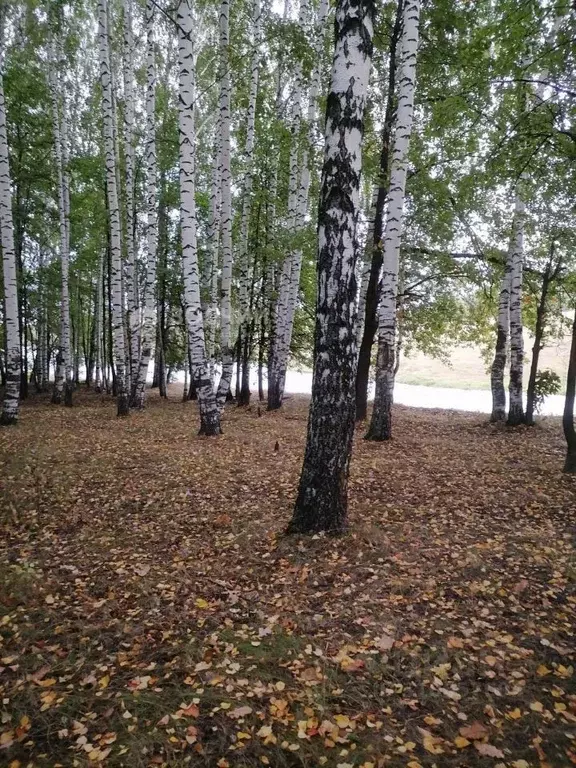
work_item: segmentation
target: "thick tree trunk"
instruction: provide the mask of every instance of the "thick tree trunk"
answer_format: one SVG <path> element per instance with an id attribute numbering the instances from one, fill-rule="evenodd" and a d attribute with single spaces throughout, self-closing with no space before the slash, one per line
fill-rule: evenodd
<path id="1" fill-rule="evenodd" d="M 378 351 L 376 367 L 376 386 L 373 412 L 366 439 L 379 441 L 390 439 L 392 434 L 391 409 L 393 400 L 396 342 L 397 305 L 399 258 L 403 221 L 403 212 L 408 162 L 408 151 L 413 122 L 414 98 L 419 30 L 420 0 L 405 0 L 403 11 L 402 46 L 399 82 L 398 106 L 391 167 L 385 231 L 383 241 L 383 265 L 382 288 L 378 313 Z"/>
<path id="2" fill-rule="evenodd" d="M 292 533 L 323 531 L 335 533 L 346 527 L 348 475 L 354 429 L 354 388 L 356 368 L 355 308 L 356 288 L 356 227 L 359 209 L 359 195 L 364 108 L 366 103 L 372 50 L 374 7 L 372 0 L 338 0 L 335 22 L 335 48 L 326 111 L 325 150 L 318 218 L 318 277 L 313 384 L 305 455 L 293 517 L 288 529 Z"/>
<path id="3" fill-rule="evenodd" d="M 19 312 L 16 263 L 14 243 L 14 233 L 12 211 L 11 184 L 6 124 L 6 113 L 3 83 L 4 60 L 2 50 L 0 50 L 0 240 L 2 247 L 3 281 L 4 291 L 4 310 L 6 345 L 5 388 L 0 424 L 7 425 L 16 423 L 18 418 L 20 389 L 20 352 L 19 329 Z"/>
<path id="4" fill-rule="evenodd" d="M 377 315 L 378 303 L 378 288 L 383 259 L 382 244 L 385 204 L 388 193 L 391 136 L 395 113 L 395 97 L 397 66 L 397 51 L 402 25 L 403 0 L 398 0 L 394 25 L 390 41 L 388 87 L 380 157 L 378 186 L 375 190 L 374 211 L 374 221 L 372 225 L 372 238 L 370 266 L 364 301 L 364 319 L 362 325 L 362 336 L 359 349 L 356 382 L 356 420 L 366 420 L 371 357 L 374 340 L 378 325 Z"/>
<path id="5" fill-rule="evenodd" d="M 200 289 L 200 278 L 197 253 L 195 191 L 195 141 L 194 110 L 195 100 L 194 37 L 194 24 L 192 0 L 180 0 L 177 13 L 179 50 L 179 106 L 181 229 L 186 321 L 195 382 L 200 413 L 200 434 L 215 435 L 220 434 L 220 415 L 213 389 L 206 355 Z"/>
<path id="6" fill-rule="evenodd" d="M 523 246 L 524 234 L 525 204 L 517 191 L 516 195 L 511 258 L 510 294 L 510 358 L 509 409 L 507 423 L 510 427 L 524 423 L 523 394 L 523 367 L 524 359 L 522 309 L 522 287 L 524 250 Z"/>
<path id="7" fill-rule="evenodd" d="M 156 146 L 155 123 L 156 79 L 154 33 L 154 0 L 147 0 L 146 7 L 147 57 L 146 127 L 146 185 L 147 195 L 146 199 L 147 219 L 147 261 L 146 280 L 144 292 L 144 315 L 141 339 L 141 349 L 137 373 L 133 378 L 132 400 L 135 407 L 144 408 L 146 379 L 155 336 L 155 306 L 156 262 L 158 238 Z"/>
<path id="8" fill-rule="evenodd" d="M 113 104 L 114 98 L 110 68 L 107 8 L 108 0 L 98 0 L 100 70 L 102 90 L 102 101 L 106 170 L 106 181 L 110 237 L 110 253 L 112 301 L 113 348 L 115 364 L 115 376 L 118 416 L 128 415 L 129 403 L 128 380 L 126 366 L 123 297 L 122 282 L 122 250 L 120 212 L 118 196 L 117 170 L 115 143 Z"/>
<path id="9" fill-rule="evenodd" d="M 567 445 L 567 453 L 563 471 L 567 473 L 576 473 L 576 431 L 574 425 L 574 405 L 576 393 L 576 312 L 572 328 L 572 334 L 569 363 L 567 377 L 565 403 L 563 415 L 563 430 Z"/>

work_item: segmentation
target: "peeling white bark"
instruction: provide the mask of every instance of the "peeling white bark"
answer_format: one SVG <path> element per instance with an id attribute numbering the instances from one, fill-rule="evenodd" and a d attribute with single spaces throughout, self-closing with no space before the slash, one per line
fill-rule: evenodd
<path id="1" fill-rule="evenodd" d="M 408 163 L 408 153 L 413 123 L 414 99 L 416 80 L 416 66 L 419 36 L 420 0 L 406 0 L 403 10 L 403 19 L 397 112 L 383 243 L 383 264 L 382 287 L 378 312 L 378 350 L 376 366 L 376 384 L 373 413 L 367 437 L 376 440 L 390 439 L 391 434 L 391 407 L 393 400 L 395 368 L 398 281 L 400 245 L 403 226 L 403 213 Z"/>
<path id="2" fill-rule="evenodd" d="M 17 274 L 14 241 L 11 186 L 6 124 L 6 111 L 3 84 L 4 64 L 3 51 L 0 51 L 0 240 L 2 247 L 6 348 L 6 385 L 0 419 L 0 424 L 11 424 L 17 422 L 19 410 L 20 378 L 19 306 L 18 301 Z"/>
<path id="3" fill-rule="evenodd" d="M 200 433 L 208 435 L 220 434 L 220 416 L 210 377 L 208 362 L 206 357 L 197 246 L 195 191 L 195 138 L 194 117 L 195 93 L 194 24 L 192 0 L 180 0 L 177 13 L 179 53 L 179 109 L 180 177 L 180 207 L 184 292 L 186 320 L 192 366 L 200 413 Z"/>
<path id="4" fill-rule="evenodd" d="M 100 68 L 106 173 L 106 181 L 110 237 L 112 300 L 112 323 L 114 355 L 116 376 L 118 415 L 126 415 L 129 409 L 128 398 L 128 380 L 126 366 L 124 315 L 122 280 L 122 257 L 121 224 L 118 194 L 118 172 L 116 150 L 114 115 L 114 97 L 110 63 L 107 0 L 98 0 L 98 24 Z"/>
<path id="5" fill-rule="evenodd" d="M 133 397 L 134 405 L 139 408 L 144 408 L 146 379 L 155 338 L 156 276 L 156 267 L 158 231 L 156 138 L 156 77 L 154 28 L 155 22 L 155 8 L 153 0 L 146 0 L 146 24 L 147 53 L 146 124 L 145 154 L 146 170 L 146 206 L 147 224 L 146 233 L 147 263 L 143 302 L 144 312 L 141 336 L 141 347 L 138 369 L 133 386 Z M 136 352 L 133 345 L 132 355 Z"/>

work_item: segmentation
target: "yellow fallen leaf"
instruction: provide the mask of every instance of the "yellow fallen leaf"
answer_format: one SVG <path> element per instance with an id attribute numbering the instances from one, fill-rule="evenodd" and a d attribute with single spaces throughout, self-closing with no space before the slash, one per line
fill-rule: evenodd
<path id="1" fill-rule="evenodd" d="M 438 738 L 431 736 L 424 736 L 423 743 L 424 749 L 432 754 L 440 754 L 444 752 L 444 751 L 440 745 L 440 741 Z"/>
<path id="2" fill-rule="evenodd" d="M 543 704 L 538 701 L 534 701 L 530 703 L 530 709 L 535 712 L 542 712 L 544 708 Z"/>
<path id="3" fill-rule="evenodd" d="M 555 702 L 554 705 L 554 710 L 557 712 L 561 712 L 566 711 L 567 707 L 566 708 L 566 704 L 559 702 Z"/>
<path id="4" fill-rule="evenodd" d="M 37 684 L 41 687 L 50 687 L 56 684 L 56 679 L 54 678 L 46 678 L 48 679 L 40 680 Z"/>
<path id="5" fill-rule="evenodd" d="M 461 736 L 457 736 L 454 740 L 454 743 L 457 748 L 462 749 L 470 745 L 471 742 L 466 738 Z"/>
<path id="6" fill-rule="evenodd" d="M 107 688 L 109 684 L 110 680 L 110 676 L 109 675 L 105 675 L 99 679 L 98 683 L 100 688 L 103 689 Z"/>
<path id="7" fill-rule="evenodd" d="M 520 759 L 513 762 L 512 763 L 512 768 L 530 768 L 530 767 L 529 763 L 525 760 L 524 759 Z"/>
<path id="8" fill-rule="evenodd" d="M 250 734 L 245 732 L 239 731 L 236 735 L 238 739 L 240 739 L 247 740 L 252 738 Z"/>
<path id="9" fill-rule="evenodd" d="M 339 728 L 345 728 L 350 727 L 351 723 L 349 719 L 346 715 L 338 714 L 339 715 L 335 715 L 334 719 L 337 724 Z"/>
<path id="10" fill-rule="evenodd" d="M 516 709 L 510 711 L 506 713 L 506 717 L 513 720 L 520 719 L 522 715 L 521 710 L 518 708 L 514 708 Z"/>
<path id="11" fill-rule="evenodd" d="M 537 669 L 537 672 L 538 676 L 545 676 L 549 674 L 553 671 L 544 665 L 539 665 Z"/>
<path id="12" fill-rule="evenodd" d="M 442 720 L 431 715 L 428 715 L 424 717 L 424 722 L 429 725 L 433 726 L 434 725 L 440 725 L 442 722 Z"/>
<path id="13" fill-rule="evenodd" d="M 205 599 L 201 598 L 197 598 L 195 601 L 196 608 L 197 607 L 201 609 L 205 609 L 209 607 L 209 604 Z"/>

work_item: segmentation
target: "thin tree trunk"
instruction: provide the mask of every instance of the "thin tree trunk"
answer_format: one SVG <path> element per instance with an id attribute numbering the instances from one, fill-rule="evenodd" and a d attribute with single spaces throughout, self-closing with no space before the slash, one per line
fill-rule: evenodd
<path id="1" fill-rule="evenodd" d="M 251 62 L 251 70 L 249 94 L 246 121 L 246 137 L 244 151 L 245 162 L 246 166 L 243 183 L 243 193 L 240 232 L 240 245 L 238 254 L 239 284 L 239 299 L 240 315 L 239 328 L 241 337 L 248 333 L 248 326 L 250 322 L 248 293 L 250 284 L 252 286 L 251 262 L 248 251 L 250 217 L 252 204 L 253 170 L 253 158 L 255 139 L 255 125 L 259 75 L 260 55 L 260 31 L 261 15 L 260 0 L 253 0 L 252 33 L 252 42 L 253 50 Z"/>
<path id="2" fill-rule="evenodd" d="M 194 50 L 193 44 L 194 24 L 192 0 L 180 0 L 177 13 L 179 48 L 179 112 L 181 223 L 182 253 L 187 327 L 200 413 L 200 434 L 215 435 L 220 434 L 220 415 L 213 389 L 206 357 L 196 238 L 195 173 L 195 136 L 194 119 L 195 85 Z"/>
<path id="3" fill-rule="evenodd" d="M 126 253 L 125 272 L 125 285 L 127 304 L 127 321 L 126 325 L 129 349 L 129 374 L 130 386 L 132 393 L 139 379 L 139 318 L 137 288 L 135 268 L 135 225 L 134 192 L 134 115 L 135 111 L 134 88 L 134 42 L 132 24 L 132 0 L 123 0 L 123 77 L 124 89 L 123 136 L 125 163 L 125 191 L 126 195 L 125 218 Z"/>
<path id="4" fill-rule="evenodd" d="M 506 397 L 504 381 L 504 376 L 506 365 L 507 349 L 510 321 L 510 285 L 512 265 L 511 260 L 511 252 L 509 251 L 507 258 L 499 296 L 497 326 L 497 333 L 495 354 L 491 369 L 492 414 L 491 421 L 495 423 L 504 421 L 506 417 Z"/>
<path id="5" fill-rule="evenodd" d="M 377 311 L 378 307 L 378 288 L 383 260 L 382 240 L 384 231 L 384 221 L 385 205 L 388 194 L 391 139 L 395 112 L 395 97 L 398 60 L 397 52 L 402 26 L 403 0 L 398 0 L 394 26 L 391 34 L 388 77 L 388 87 L 380 156 L 378 185 L 374 190 L 373 202 L 374 216 L 372 227 L 372 235 L 370 269 L 364 301 L 364 313 L 362 337 L 359 349 L 356 385 L 356 420 L 366 420 L 370 369 L 373 344 L 378 325 Z"/>
<path id="6" fill-rule="evenodd" d="M 127 415 L 129 411 L 129 403 L 127 382 L 124 321 L 122 278 L 122 251 L 120 213 L 118 196 L 116 154 L 114 137 L 113 92 L 110 66 L 107 9 L 107 0 L 98 0 L 100 70 L 102 90 L 102 105 L 103 115 L 108 207 L 110 236 L 112 300 L 113 347 L 115 364 L 115 380 L 117 393 L 117 416 Z"/>
<path id="7" fill-rule="evenodd" d="M 204 314 L 206 330 L 206 352 L 209 362 L 210 377 L 213 384 L 215 379 L 215 344 L 218 298 L 219 246 L 221 223 L 221 139 L 219 121 L 216 127 L 216 140 L 211 177 L 210 204 L 207 237 L 207 250 L 205 276 L 206 309 Z"/>
<path id="8" fill-rule="evenodd" d="M 156 143 L 155 124 L 156 78 L 154 32 L 154 0 L 147 0 L 146 7 L 147 58 L 146 136 L 147 234 L 147 261 L 146 282 L 144 292 L 144 316 L 142 332 L 140 361 L 133 388 L 133 404 L 139 408 L 144 408 L 146 379 L 154 340 L 156 265 L 158 238 L 157 189 Z"/>
<path id="9" fill-rule="evenodd" d="M 220 290 L 220 339 L 222 359 L 222 371 L 216 395 L 217 410 L 222 411 L 230 388 L 233 372 L 234 357 L 231 341 L 232 304 L 231 300 L 233 255 L 232 250 L 231 162 L 231 150 L 230 129 L 231 115 L 230 111 L 231 91 L 229 53 L 229 0 L 221 0 L 220 11 L 220 87 L 221 182 L 221 222 L 222 244 L 222 268 Z"/>
<path id="10" fill-rule="evenodd" d="M 563 415 L 563 430 L 567 445 L 567 451 L 566 458 L 563 470 L 566 473 L 576 474 L 576 431 L 574 425 L 574 405 L 576 393 L 576 312 L 573 324 L 569 363 L 567 375 L 566 393 L 564 410 Z"/>
<path id="11" fill-rule="evenodd" d="M 103 347 L 104 326 L 103 321 L 103 310 L 104 288 L 103 284 L 104 258 L 104 253 L 102 250 L 99 260 L 96 290 L 95 315 L 95 330 L 96 352 L 95 377 L 94 387 L 96 392 L 101 392 L 103 383 L 102 379 Z"/>
<path id="12" fill-rule="evenodd" d="M 524 423 L 523 392 L 523 367 L 524 359 L 523 336 L 522 307 L 522 292 L 523 278 L 525 205 L 521 195 L 517 192 L 515 201 L 514 228 L 511 258 L 510 307 L 510 358 L 509 409 L 507 423 L 510 427 Z"/>
<path id="13" fill-rule="evenodd" d="M 542 285 L 539 303 L 537 308 L 534 341 L 532 352 L 531 364 L 527 389 L 527 399 L 525 419 L 526 425 L 534 426 L 535 394 L 536 382 L 538 370 L 539 356 L 543 348 L 543 340 L 545 327 L 547 298 L 550 284 L 553 278 L 552 267 L 552 262 L 554 251 L 554 244 L 551 248 L 550 259 L 542 277 Z"/>
<path id="14" fill-rule="evenodd" d="M 294 310 L 298 292 L 301 260 L 301 251 L 292 243 L 281 267 L 275 311 L 274 333 L 271 340 L 268 374 L 268 411 L 280 408 L 282 404 L 289 353 Z M 302 120 L 302 100 L 303 80 L 301 60 L 297 60 L 295 66 L 295 83 L 292 97 L 291 136 L 289 163 L 289 184 L 287 222 L 287 228 L 290 239 L 295 241 L 298 228 L 300 167 L 299 163 L 300 135 Z M 308 15 L 308 0 L 300 0 L 299 17 L 299 26 L 304 34 Z"/>
<path id="15" fill-rule="evenodd" d="M 366 439 L 379 441 L 390 439 L 392 431 L 392 415 L 391 411 L 393 400 L 396 342 L 397 302 L 400 246 L 403 224 L 403 212 L 408 162 L 408 152 L 413 122 L 414 99 L 419 31 L 420 0 L 405 0 L 403 10 L 402 47 L 399 82 L 398 105 L 386 216 L 386 224 L 383 242 L 383 265 L 382 288 L 378 313 L 378 353 L 376 367 L 376 385 L 373 412 Z"/>
<path id="16" fill-rule="evenodd" d="M 52 403 L 61 403 L 63 394 L 65 404 L 71 407 L 73 388 L 73 367 L 71 347 L 69 279 L 69 188 L 68 173 L 63 160 L 68 157 L 68 150 L 64 140 L 67 136 L 67 131 L 64 127 L 67 118 L 64 91 L 58 77 L 55 46 L 51 43 L 49 54 L 49 80 L 52 105 L 54 152 L 57 173 L 60 240 L 61 287 L 60 318 L 60 350 L 57 365 L 61 366 L 56 375 Z"/>
<path id="17" fill-rule="evenodd" d="M 6 124 L 6 112 L 3 83 L 4 61 L 3 51 L 0 49 L 0 240 L 2 247 L 6 348 L 6 358 L 5 389 L 0 424 L 7 425 L 16 423 L 18 419 L 20 388 L 20 351 L 19 328 L 19 312 L 17 278 L 12 210 L 11 184 Z M 4 30 L 0 30 L 2 36 Z"/>
<path id="18" fill-rule="evenodd" d="M 358 215 L 363 123 L 371 62 L 374 12 L 373 0 L 357 3 L 350 0 L 338 0 L 335 22 L 335 48 L 326 111 L 325 149 L 318 219 L 318 276 L 313 383 L 305 455 L 294 512 L 288 531 L 294 533 L 305 533 L 317 531 L 340 532 L 346 527 L 348 474 L 354 432 L 356 353 L 354 306 L 356 295 L 356 228 Z"/>

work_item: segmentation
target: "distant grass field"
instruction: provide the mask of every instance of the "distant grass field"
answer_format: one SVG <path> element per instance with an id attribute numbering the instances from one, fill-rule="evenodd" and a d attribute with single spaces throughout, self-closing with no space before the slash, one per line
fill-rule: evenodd
<path id="1" fill-rule="evenodd" d="M 421 353 L 415 353 L 402 359 L 397 378 L 399 382 L 418 385 L 467 389 L 489 389 L 490 383 L 489 374 L 479 348 L 471 346 L 456 346 L 450 356 L 450 362 L 446 363 L 441 360 L 435 359 Z M 570 340 L 567 335 L 564 339 L 555 342 L 543 350 L 540 356 L 539 369 L 551 368 L 565 381 L 568 364 L 570 345 Z M 525 338 L 525 376 L 528 376 L 531 358 L 533 339 Z"/>

